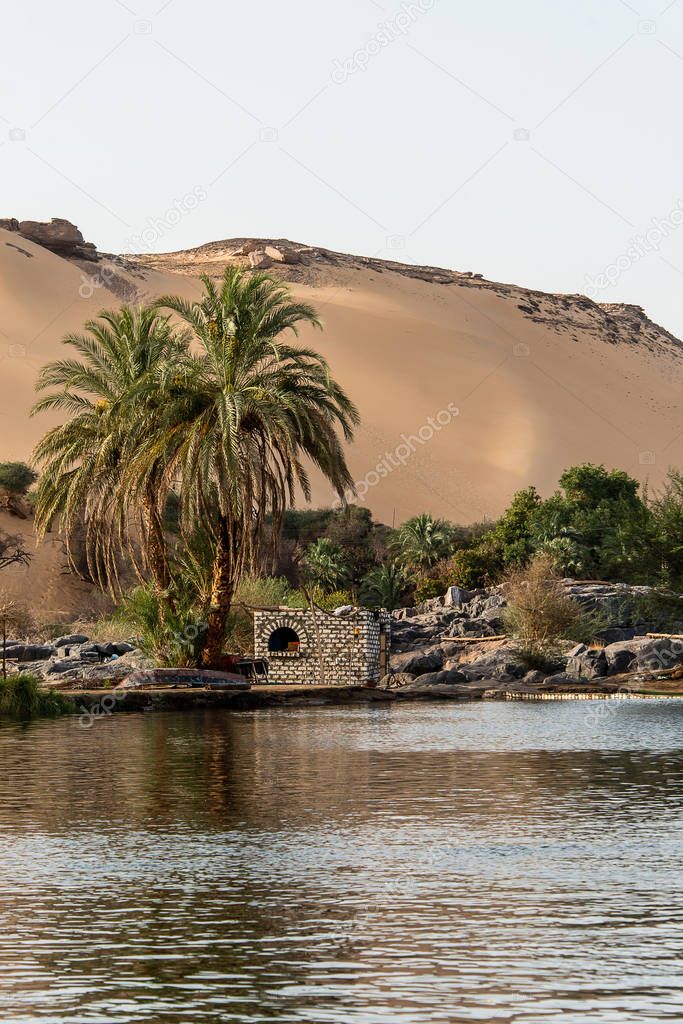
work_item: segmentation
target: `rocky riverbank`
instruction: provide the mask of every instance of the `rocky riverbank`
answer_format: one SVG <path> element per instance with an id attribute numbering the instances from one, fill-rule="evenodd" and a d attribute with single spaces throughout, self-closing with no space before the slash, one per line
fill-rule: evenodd
<path id="1" fill-rule="evenodd" d="M 446 595 L 414 608 L 401 609 L 392 615 L 392 640 L 388 672 L 377 687 L 254 687 L 242 702 L 230 693 L 202 697 L 203 691 L 162 690 L 141 690 L 176 706 L 196 706 L 204 700 L 218 706 L 276 706 L 279 702 L 296 700 L 340 703 L 358 700 L 458 699 L 471 700 L 515 694 L 597 693 L 607 696 L 624 690 L 676 692 L 681 685 L 677 674 L 683 675 L 683 638 L 647 635 L 653 624 L 639 619 L 634 611 L 651 593 L 648 588 L 565 580 L 566 592 L 588 610 L 601 613 L 601 629 L 594 645 L 567 643 L 552 670 L 530 669 L 514 641 L 504 635 L 505 587 L 467 592 L 453 586 Z M 46 644 L 7 640 L 10 670 L 33 674 L 52 687 L 84 694 L 102 695 L 103 688 L 113 689 L 130 674 L 150 667 L 149 661 L 133 640 L 108 643 L 96 642 L 84 634 L 68 633 Z M 146 706 L 147 697 L 126 696 L 126 706 Z M 679 624 L 671 623 L 671 631 L 682 629 Z"/>
<path id="2" fill-rule="evenodd" d="M 566 593 L 588 610 L 599 615 L 601 625 L 594 645 L 567 643 L 551 670 L 530 669 L 520 654 L 516 643 L 503 635 L 506 600 L 504 586 L 469 592 L 454 587 L 442 598 L 437 598 L 415 608 L 401 609 L 393 614 L 390 671 L 379 684 L 385 688 L 415 691 L 436 686 L 471 687 L 475 684 L 526 691 L 541 688 L 549 692 L 589 685 L 594 689 L 612 689 L 612 682 L 625 674 L 647 675 L 653 677 L 683 665 L 683 638 L 648 635 L 653 625 L 639 616 L 637 609 L 652 596 L 651 588 L 569 580 L 563 581 Z M 681 623 L 669 623 L 671 632 L 681 632 Z"/>

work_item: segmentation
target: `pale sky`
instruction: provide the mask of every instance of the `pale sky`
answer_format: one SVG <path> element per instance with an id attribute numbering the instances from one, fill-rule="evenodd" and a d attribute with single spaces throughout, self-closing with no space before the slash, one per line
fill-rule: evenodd
<path id="1" fill-rule="evenodd" d="M 486 277 L 551 291 L 586 292 L 599 300 L 640 303 L 653 318 L 683 337 L 683 305 L 678 301 L 683 279 L 683 175 L 683 0 L 358 0 L 67 0 L 34 0 L 3 6 L 0 81 L 1 215 L 30 219 L 69 218 L 103 251 L 169 251 L 237 235 L 283 237 L 344 251 L 484 273 Z"/>

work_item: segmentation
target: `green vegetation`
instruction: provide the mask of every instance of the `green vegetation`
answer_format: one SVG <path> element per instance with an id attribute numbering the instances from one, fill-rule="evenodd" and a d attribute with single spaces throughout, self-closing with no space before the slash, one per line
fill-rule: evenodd
<path id="1" fill-rule="evenodd" d="M 661 492 L 652 496 L 641 490 L 637 481 L 622 471 L 586 464 L 568 469 L 560 478 L 558 491 L 544 501 L 533 486 L 517 493 L 500 519 L 483 530 L 472 530 L 469 537 L 456 536 L 450 557 L 434 564 L 425 574 L 439 589 L 445 583 L 457 583 L 467 588 L 491 585 L 516 568 L 525 566 L 535 554 L 546 554 L 558 573 L 581 578 L 667 586 L 672 590 L 683 589 L 683 475 L 671 471 Z M 421 591 L 428 592 L 428 583 L 423 581 Z"/>
<path id="2" fill-rule="evenodd" d="M 76 709 L 73 702 L 58 692 L 42 688 L 38 679 L 28 674 L 20 674 L 0 681 L 0 717 L 7 717 L 17 719 L 26 719 L 42 716 L 55 716 L 72 712 Z"/>
<path id="3" fill-rule="evenodd" d="M 433 518 L 428 512 L 407 520 L 396 532 L 393 547 L 401 564 L 408 570 L 422 572 L 427 571 L 448 554 L 452 546 L 454 537 L 454 528 L 443 520 Z"/>
<path id="4" fill-rule="evenodd" d="M 0 489 L 13 496 L 25 496 L 29 489 L 38 480 L 38 474 L 30 467 L 22 462 L 1 462 L 0 467 Z"/>
<path id="5" fill-rule="evenodd" d="M 371 606 L 377 606 L 392 610 L 400 606 L 402 597 L 406 590 L 408 576 L 402 566 L 397 561 L 391 561 L 377 567 L 367 574 L 363 581 L 361 596 L 364 602 Z"/>
<path id="6" fill-rule="evenodd" d="M 505 595 L 508 603 L 502 614 L 506 630 L 516 641 L 520 658 L 531 668 L 552 669 L 560 654 L 563 640 L 590 643 L 605 623 L 566 594 L 551 557 L 542 552 L 534 555 L 525 567 L 513 570 L 505 581 Z"/>
<path id="7" fill-rule="evenodd" d="M 321 538 L 308 546 L 304 559 L 304 569 L 307 579 L 324 592 L 333 591 L 349 578 L 349 569 L 345 561 L 342 549 L 327 538 Z"/>

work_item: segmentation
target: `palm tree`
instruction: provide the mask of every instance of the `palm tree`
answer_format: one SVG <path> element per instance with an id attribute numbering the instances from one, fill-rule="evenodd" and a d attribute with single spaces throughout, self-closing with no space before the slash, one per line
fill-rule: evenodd
<path id="1" fill-rule="evenodd" d="M 348 442 L 358 421 L 357 409 L 332 377 L 325 359 L 312 349 L 291 346 L 281 339 L 285 332 L 297 333 L 300 325 L 322 326 L 311 306 L 294 301 L 285 285 L 265 274 L 249 275 L 238 268 L 228 268 L 219 287 L 206 275 L 201 300 L 192 303 L 171 295 L 161 299 L 158 306 L 173 311 L 192 331 L 195 346 L 174 368 L 168 368 L 159 380 L 165 413 L 158 426 L 141 445 L 138 456 L 142 466 L 160 459 L 178 481 L 180 532 L 189 533 L 199 522 L 210 532 L 214 546 L 209 603 L 202 663 L 207 666 L 219 663 L 235 587 L 246 565 L 255 563 L 265 532 L 277 538 L 287 503 L 293 503 L 297 487 L 308 500 L 311 487 L 303 459 L 311 460 L 341 496 L 353 485 L 337 429 Z"/>
<path id="2" fill-rule="evenodd" d="M 348 579 L 349 568 L 345 562 L 342 550 L 328 539 L 320 538 L 308 546 L 304 559 L 304 569 L 308 578 L 325 592 L 332 592 L 341 586 Z"/>
<path id="3" fill-rule="evenodd" d="M 49 431 L 35 448 L 34 459 L 44 467 L 37 490 L 36 523 L 40 535 L 49 529 L 56 515 L 60 517 L 71 564 L 75 567 L 71 538 L 85 525 L 88 572 L 102 585 L 116 589 L 121 548 L 126 548 L 140 574 L 147 568 L 159 592 L 168 590 L 171 579 L 163 533 L 162 514 L 167 491 L 165 465 L 158 459 L 148 460 L 142 469 L 134 459 L 139 438 L 149 431 L 160 406 L 152 384 L 163 362 L 181 358 L 187 340 L 172 331 L 167 318 L 154 309 L 122 307 L 119 311 L 104 311 L 97 320 L 87 322 L 84 334 L 68 334 L 63 341 L 81 358 L 67 358 L 50 363 L 38 374 L 37 391 L 53 389 L 35 404 L 33 414 L 49 410 L 68 414 L 65 422 Z M 134 541 L 141 541 L 143 565 L 138 565 Z"/>
<path id="4" fill-rule="evenodd" d="M 443 519 L 434 519 L 430 513 L 424 513 L 406 521 L 397 531 L 394 546 L 399 560 L 404 567 L 410 570 L 424 572 L 449 554 L 453 540 L 453 527 Z"/>
<path id="5" fill-rule="evenodd" d="M 405 571 L 395 560 L 377 567 L 365 576 L 362 582 L 362 596 L 366 603 L 384 608 L 391 611 L 400 606 L 402 596 L 406 588 L 407 581 Z"/>

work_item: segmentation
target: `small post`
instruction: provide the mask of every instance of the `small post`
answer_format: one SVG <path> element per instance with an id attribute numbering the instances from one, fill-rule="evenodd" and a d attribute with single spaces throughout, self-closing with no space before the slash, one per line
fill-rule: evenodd
<path id="1" fill-rule="evenodd" d="M 312 592 L 310 592 L 304 587 L 304 592 L 309 601 L 311 613 L 313 618 L 314 630 L 316 638 L 316 645 L 318 652 L 319 667 L 322 685 L 327 685 L 324 656 L 322 646 L 316 607 Z"/>
<path id="2" fill-rule="evenodd" d="M 0 600 L 0 617 L 2 621 L 2 675 L 3 681 L 7 681 L 6 649 L 7 633 L 7 626 L 10 614 L 15 608 L 15 602 L 8 600 Z"/>

